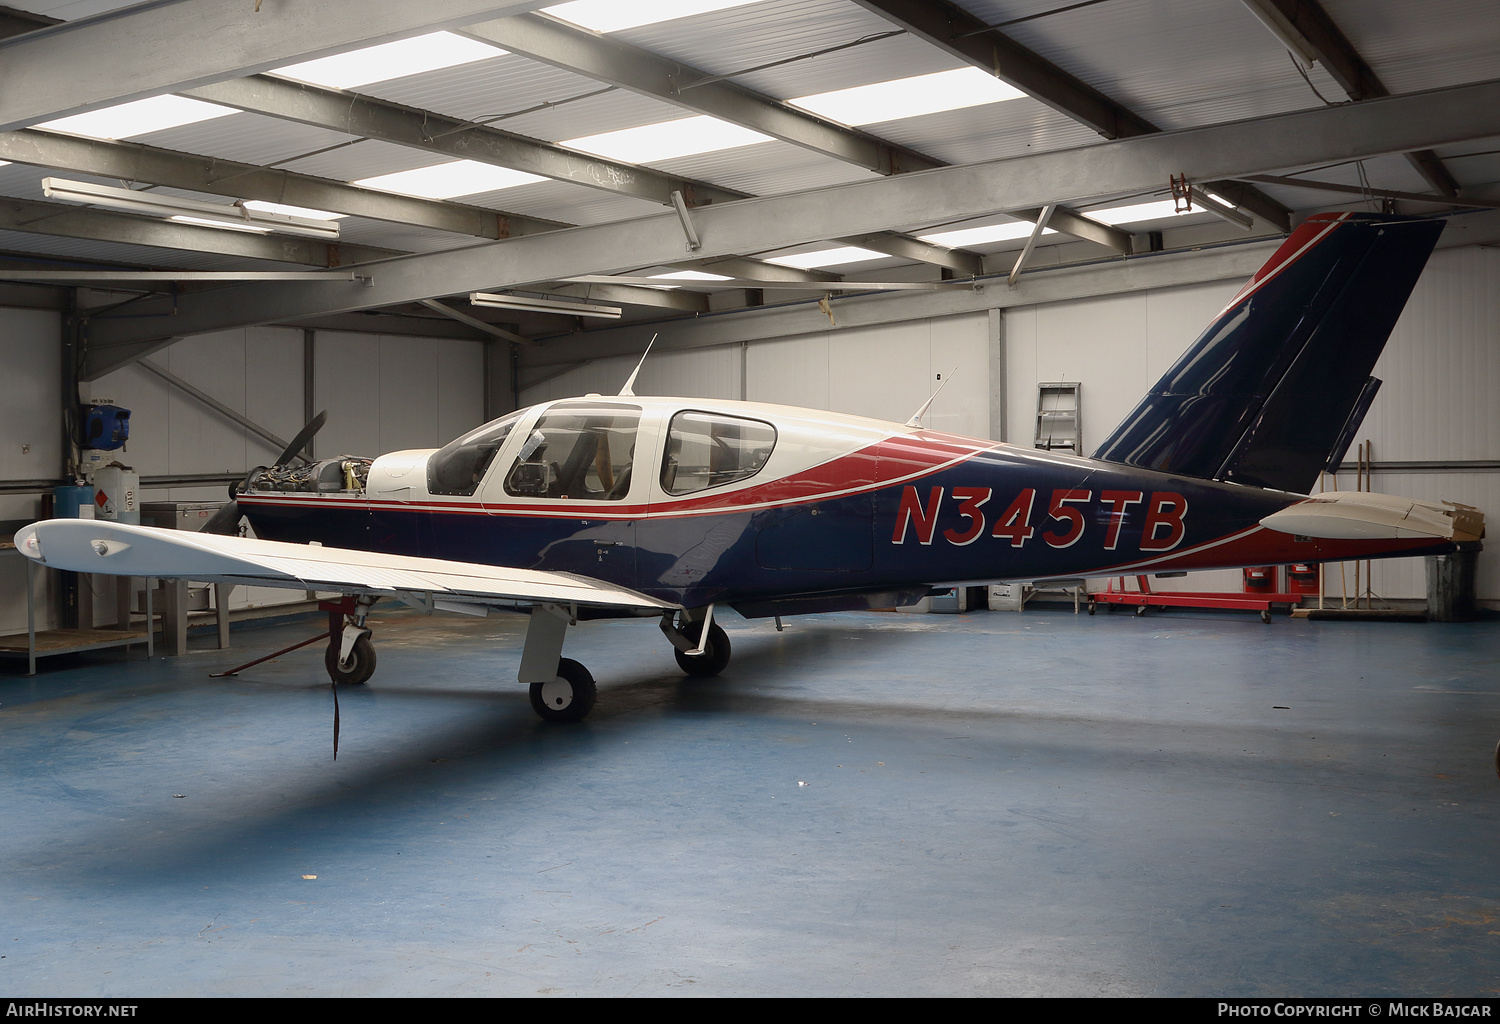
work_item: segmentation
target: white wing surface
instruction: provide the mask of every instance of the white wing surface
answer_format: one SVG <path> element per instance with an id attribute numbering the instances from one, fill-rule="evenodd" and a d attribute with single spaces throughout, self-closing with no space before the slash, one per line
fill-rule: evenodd
<path id="1" fill-rule="evenodd" d="M 204 534 L 95 520 L 53 519 L 29 525 L 16 534 L 16 547 L 26 556 L 54 568 L 83 572 L 383 595 L 424 594 L 461 603 L 538 602 L 630 609 L 668 609 L 676 606 L 612 584 L 567 573 L 519 569 L 420 557 L 382 554 L 346 549 Z"/>

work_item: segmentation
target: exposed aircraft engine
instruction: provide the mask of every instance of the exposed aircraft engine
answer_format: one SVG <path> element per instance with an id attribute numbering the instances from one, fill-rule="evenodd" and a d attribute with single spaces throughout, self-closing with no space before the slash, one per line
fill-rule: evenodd
<path id="1" fill-rule="evenodd" d="M 269 492 L 364 492 L 372 459 L 344 455 L 302 465 L 280 465 L 252 472 L 242 490 Z"/>

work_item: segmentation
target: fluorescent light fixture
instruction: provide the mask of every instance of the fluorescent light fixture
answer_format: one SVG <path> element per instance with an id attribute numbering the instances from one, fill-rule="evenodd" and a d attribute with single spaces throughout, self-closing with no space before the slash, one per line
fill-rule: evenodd
<path id="1" fill-rule="evenodd" d="M 544 180 L 541 176 L 470 160 L 459 160 L 353 181 L 354 185 L 423 198 L 442 199 L 503 189 Z"/>
<path id="2" fill-rule="evenodd" d="M 1022 220 L 939 232 L 919 236 L 921 240 L 935 244 L 956 248 L 1029 238 L 1035 225 Z M 1046 228 L 1042 231 L 1043 236 L 1057 233 L 1054 229 Z"/>
<path id="3" fill-rule="evenodd" d="M 745 5 L 757 0 L 634 0 L 628 3 L 621 0 L 575 0 L 570 2 L 543 8 L 544 12 L 585 28 L 600 32 L 611 32 Z"/>
<path id="4" fill-rule="evenodd" d="M 978 68 L 966 67 L 948 71 L 883 82 L 791 99 L 788 103 L 824 117 L 848 125 L 859 125 L 910 117 L 1018 98 L 1025 94 Z"/>
<path id="5" fill-rule="evenodd" d="M 219 220 L 203 217 L 179 214 L 168 217 L 171 221 L 211 227 L 228 230 L 233 230 L 261 234 L 269 234 L 272 229 L 256 225 L 247 221 L 233 221 Z"/>
<path id="6" fill-rule="evenodd" d="M 888 255 L 857 247 L 848 246 L 782 256 L 767 257 L 766 262 L 802 269 L 810 269 L 866 262 L 892 258 Z"/>
<path id="7" fill-rule="evenodd" d="M 469 295 L 469 304 L 477 306 L 576 316 L 586 316 L 610 319 L 620 319 L 623 308 L 583 302 L 567 301 L 506 294 L 474 292 Z"/>
<path id="8" fill-rule="evenodd" d="M 163 95 L 112 106 L 33 125 L 33 128 L 101 139 L 122 139 L 199 122 L 236 113 L 235 108 L 175 95 Z"/>
<path id="9" fill-rule="evenodd" d="M 1288 50 L 1304 71 L 1309 71 L 1318 59 L 1318 49 L 1307 40 L 1296 26 L 1277 5 L 1266 0 L 1243 0 L 1246 7 Z"/>
<path id="10" fill-rule="evenodd" d="M 593 135 L 560 142 L 562 146 L 623 162 L 645 164 L 769 141 L 769 136 L 705 115 L 701 115 Z"/>
<path id="11" fill-rule="evenodd" d="M 340 219 L 348 215 L 344 214 L 256 200 L 250 200 L 239 204 L 255 212 L 268 213 L 325 221 Z"/>
<path id="12" fill-rule="evenodd" d="M 494 46 L 447 32 L 436 32 L 274 69 L 271 74 L 326 88 L 347 89 L 363 85 L 461 65 L 504 55 L 509 52 Z"/>
<path id="13" fill-rule="evenodd" d="M 330 221 L 254 211 L 240 205 L 228 205 L 162 196 L 147 192 L 48 177 L 42 179 L 44 195 L 49 198 L 108 207 L 180 221 L 231 230 L 259 232 L 274 232 L 332 240 L 339 238 L 339 224 Z"/>

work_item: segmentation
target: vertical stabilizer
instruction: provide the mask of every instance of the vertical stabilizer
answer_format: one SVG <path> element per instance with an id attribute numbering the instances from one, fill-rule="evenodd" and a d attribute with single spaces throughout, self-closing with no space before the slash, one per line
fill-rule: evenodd
<path id="1" fill-rule="evenodd" d="M 1444 226 L 1441 220 L 1347 213 L 1309 217 L 1286 241 L 1096 452 L 1094 458 L 1154 470 L 1300 492 L 1309 490 L 1342 437 L 1367 390 L 1370 374 Z"/>

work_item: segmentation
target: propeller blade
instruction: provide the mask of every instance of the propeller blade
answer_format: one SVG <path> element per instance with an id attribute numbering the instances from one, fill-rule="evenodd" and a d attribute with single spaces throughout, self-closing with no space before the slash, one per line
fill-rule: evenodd
<path id="1" fill-rule="evenodd" d="M 277 459 L 273 466 L 278 467 L 285 465 L 298 456 L 303 449 L 312 438 L 323 426 L 327 419 L 327 410 L 320 412 L 304 426 Z"/>
<path id="2" fill-rule="evenodd" d="M 237 500 L 231 500 L 217 511 L 200 529 L 201 533 L 231 536 L 238 534 L 238 526 L 241 515 Z"/>

